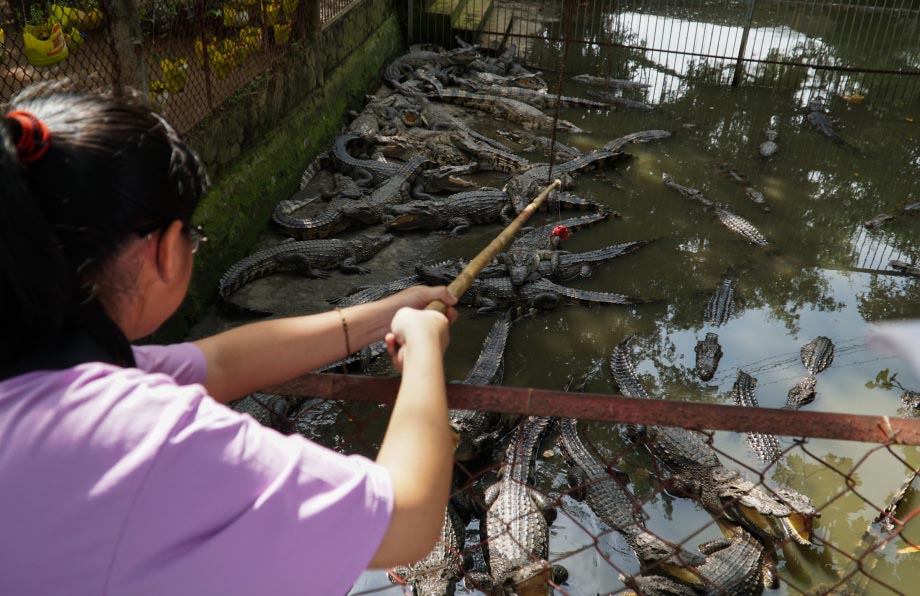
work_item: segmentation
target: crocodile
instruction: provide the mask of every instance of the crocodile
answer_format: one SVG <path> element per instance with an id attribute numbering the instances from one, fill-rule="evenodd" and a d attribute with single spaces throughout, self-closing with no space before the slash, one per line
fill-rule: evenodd
<path id="1" fill-rule="evenodd" d="M 769 212 L 772 210 L 766 201 L 764 194 L 760 191 L 752 187 L 745 187 L 745 196 L 754 203 L 758 205 L 763 211 Z"/>
<path id="2" fill-rule="evenodd" d="M 608 246 L 595 250 L 575 253 L 571 252 L 560 252 L 549 259 L 541 260 L 537 271 L 539 275 L 557 281 L 567 281 L 577 277 L 588 278 L 592 276 L 594 265 L 602 263 L 631 253 L 652 242 L 654 240 L 638 240 Z"/>
<path id="3" fill-rule="evenodd" d="M 441 89 L 429 94 L 429 98 L 444 102 L 460 105 L 493 114 L 495 117 L 517 123 L 529 130 L 536 129 L 552 129 L 554 122 L 554 118 L 527 104 L 513 99 L 473 93 L 468 92 L 457 89 Z M 584 132 L 574 124 L 565 120 L 559 119 L 555 122 L 557 129 L 574 133 Z"/>
<path id="4" fill-rule="evenodd" d="M 745 219 L 721 207 L 716 207 L 715 213 L 720 223 L 730 231 L 744 238 L 756 246 L 765 246 L 769 244 L 766 238 L 749 222 Z"/>
<path id="5" fill-rule="evenodd" d="M 354 199 L 341 196 L 332 199 L 325 210 L 315 216 L 301 217 L 296 216 L 292 213 L 284 213 L 277 209 L 272 214 L 273 221 L 286 235 L 298 240 L 313 240 L 326 238 L 335 233 L 348 229 L 352 224 L 351 220 L 345 217 L 342 211 L 344 208 L 353 204 Z"/>
<path id="6" fill-rule="evenodd" d="M 680 193 L 686 198 L 707 208 L 715 207 L 715 203 L 709 199 L 698 189 L 681 185 L 674 181 L 672 177 L 666 173 L 662 173 L 662 180 L 666 186 Z"/>
<path id="7" fill-rule="evenodd" d="M 310 183 L 317 174 L 332 162 L 332 156 L 327 152 L 323 152 L 314 158 L 303 172 L 298 190 L 291 198 L 279 201 L 273 212 L 282 215 L 290 215 L 306 205 L 314 201 L 318 196 L 324 196 L 327 191 L 325 189 L 318 192 L 315 188 L 311 188 Z"/>
<path id="8" fill-rule="evenodd" d="M 636 555 L 644 571 L 663 573 L 691 584 L 700 585 L 700 578 L 686 566 L 698 566 L 703 563 L 704 558 L 682 550 L 679 546 L 667 543 L 649 532 L 645 526 L 646 517 L 635 497 L 614 477 L 606 466 L 599 462 L 584 444 L 578 433 L 576 418 L 560 418 L 557 423 L 561 440 L 573 466 L 569 476 L 572 486 L 584 488 L 584 499 L 590 508 L 604 524 L 620 533 Z"/>
<path id="9" fill-rule="evenodd" d="M 800 351 L 800 357 L 803 365 L 810 375 L 816 375 L 825 370 L 832 364 L 835 353 L 835 348 L 832 340 L 825 336 L 819 336 L 803 345 Z"/>
<path id="10" fill-rule="evenodd" d="M 514 284 L 519 285 L 539 271 L 544 260 L 549 261 L 550 273 L 557 271 L 562 272 L 558 249 L 561 238 L 552 232 L 561 225 L 571 233 L 609 218 L 609 212 L 599 211 L 589 215 L 571 218 L 529 230 L 514 240 L 505 252 L 498 255 L 495 260 L 511 277 Z M 568 266 L 574 265 L 573 261 L 567 261 Z M 543 277 L 557 277 L 553 274 Z"/>
<path id="11" fill-rule="evenodd" d="M 539 277 L 549 278 L 555 281 L 565 281 L 578 277 L 589 278 L 593 273 L 593 266 L 630 253 L 648 244 L 652 240 L 642 240 L 612 245 L 591 251 L 575 253 L 524 246 L 514 247 L 496 257 L 496 262 L 504 266 L 513 284 L 518 285 Z"/>
<path id="12" fill-rule="evenodd" d="M 787 395 L 787 400 L 782 409 L 796 410 L 814 401 L 816 394 L 815 388 L 816 386 L 816 380 L 814 376 L 810 375 L 806 375 L 795 384 L 789 391 Z"/>
<path id="13" fill-rule="evenodd" d="M 900 260 L 889 260 L 889 266 L 899 272 L 916 277 L 920 277 L 920 267 Z"/>
<path id="14" fill-rule="evenodd" d="M 423 98 L 420 108 L 420 119 L 429 130 L 457 131 L 463 132 L 478 141 L 499 150 L 510 153 L 510 149 L 500 142 L 476 131 L 442 107 Z"/>
<path id="15" fill-rule="evenodd" d="M 397 566 L 387 571 L 391 582 L 398 583 L 411 587 L 414 596 L 441 596 L 454 594 L 456 582 L 462 578 L 466 565 L 463 554 L 465 538 L 465 524 L 450 501 L 445 510 L 444 521 L 439 539 L 430 553 L 420 560 L 407 566 Z"/>
<path id="16" fill-rule="evenodd" d="M 636 109 L 644 111 L 653 111 L 655 108 L 651 105 L 644 102 L 621 97 L 612 93 L 592 90 L 588 90 L 585 92 L 589 95 L 602 99 L 610 105 L 620 106 L 632 109 Z"/>
<path id="17" fill-rule="evenodd" d="M 519 87 L 529 89 L 546 91 L 548 87 L 544 81 L 534 74 L 515 75 L 511 76 L 478 71 L 468 71 L 463 77 L 451 75 L 449 78 L 452 83 L 461 86 L 466 86 L 472 90 L 478 89 L 482 86 L 498 85 Z"/>
<path id="18" fill-rule="evenodd" d="M 513 273 L 511 264 L 506 260 L 490 264 L 480 273 L 479 278 L 517 277 L 526 281 L 531 275 L 536 274 L 533 278 L 547 278 L 557 282 L 567 281 L 579 277 L 586 278 L 591 277 L 595 265 L 629 254 L 648 244 L 654 240 L 640 240 L 611 245 L 595 250 L 575 253 L 562 251 L 546 251 L 545 257 L 532 267 L 530 262 L 521 263 L 528 268 L 525 273 Z M 439 279 L 446 282 L 457 275 L 466 263 L 460 261 L 420 267 L 424 279 L 433 280 Z"/>
<path id="19" fill-rule="evenodd" d="M 720 283 L 716 291 L 709 301 L 704 313 L 704 319 L 711 324 L 716 326 L 720 326 L 724 324 L 733 316 L 735 307 L 734 300 L 734 280 L 729 277 L 725 277 Z"/>
<path id="20" fill-rule="evenodd" d="M 365 274 L 369 271 L 357 264 L 369 259 L 392 242 L 394 236 L 386 234 L 378 236 L 367 235 L 347 241 L 332 239 L 297 241 L 286 241 L 272 247 L 258 251 L 232 265 L 222 276 L 219 282 L 219 296 L 224 307 L 232 313 L 235 307 L 243 312 L 250 310 L 233 304 L 230 300 L 230 296 L 245 284 L 280 271 L 295 271 L 307 277 L 324 278 L 329 276 L 328 270 L 338 269 L 347 274 Z"/>
<path id="21" fill-rule="evenodd" d="M 366 110 L 356 116 L 349 124 L 346 130 L 349 133 L 355 134 L 363 138 L 370 138 L 379 133 L 380 124 L 377 118 L 372 111 Z"/>
<path id="22" fill-rule="evenodd" d="M 778 132 L 773 129 L 769 129 L 764 132 L 767 140 L 761 143 L 758 148 L 759 154 L 764 158 L 772 158 L 778 151 L 779 147 L 776 141 L 778 137 Z"/>
<path id="23" fill-rule="evenodd" d="M 460 436 L 453 458 L 458 461 L 468 461 L 493 448 L 501 431 L 500 424 L 501 415 L 495 413 L 476 410 L 449 410 L 450 426 Z M 501 384 L 505 349 L 512 322 L 510 316 L 505 315 L 493 324 L 485 339 L 477 361 L 462 383 L 472 385 L 482 385 Z"/>
<path id="24" fill-rule="evenodd" d="M 712 163 L 715 171 L 734 183 L 741 185 L 747 185 L 749 181 L 747 176 L 737 170 L 725 161 L 716 161 Z"/>
<path id="25" fill-rule="evenodd" d="M 611 165 L 623 159 L 628 159 L 632 157 L 628 153 L 599 150 L 590 152 L 572 160 L 551 167 L 547 164 L 537 164 L 511 178 L 506 184 L 504 188 L 511 198 L 515 211 L 519 213 L 551 182 L 550 175 L 561 180 L 564 188 L 570 185 L 569 179 L 571 175 L 599 167 L 603 165 Z"/>
<path id="26" fill-rule="evenodd" d="M 291 419 L 294 413 L 320 401 L 316 399 L 311 399 L 304 396 L 289 396 L 275 395 L 256 392 L 248 395 L 230 404 L 231 408 L 238 412 L 248 414 L 261 424 L 288 435 L 296 432 L 296 428 Z"/>
<path id="27" fill-rule="evenodd" d="M 705 562 L 696 569 L 706 586 L 702 593 L 706 596 L 752 596 L 761 594 L 764 588 L 774 589 L 780 586 L 772 553 L 767 553 L 763 545 L 756 538 L 739 526 L 733 526 L 728 532 L 728 537 L 707 542 L 699 546 L 699 550 L 707 556 Z"/>
<path id="28" fill-rule="evenodd" d="M 763 462 L 768 464 L 776 461 L 783 455 L 778 440 L 773 434 L 768 434 L 751 432 L 746 436 L 749 445 Z M 733 400 L 737 405 L 745 407 L 760 407 L 755 394 L 757 379 L 739 369 L 731 394 Z"/>
<path id="29" fill-rule="evenodd" d="M 489 487 L 485 495 L 485 503 L 488 508 L 481 526 L 485 530 L 483 541 L 486 545 L 486 555 L 493 594 L 547 594 L 551 593 L 548 583 L 553 571 L 547 560 L 549 553 L 549 533 L 546 515 L 552 508 L 548 499 L 528 482 L 535 464 L 534 453 L 540 438 L 550 422 L 550 418 L 532 416 L 519 426 L 519 431 L 506 450 L 500 482 Z"/>
<path id="30" fill-rule="evenodd" d="M 808 103 L 808 108 L 809 112 L 806 117 L 806 121 L 813 127 L 826 137 L 836 143 L 843 143 L 843 140 L 834 129 L 831 120 L 820 101 L 813 100 Z"/>
<path id="31" fill-rule="evenodd" d="M 798 409 L 810 403 L 815 399 L 816 375 L 825 370 L 832 364 L 834 357 L 834 344 L 830 339 L 824 336 L 819 336 L 803 345 L 800 351 L 800 357 L 807 374 L 801 379 L 789 390 L 786 403 L 783 407 L 787 409 Z"/>
<path id="32" fill-rule="evenodd" d="M 425 201 L 417 201 L 387 207 L 386 212 L 389 217 L 384 220 L 387 228 L 392 230 L 437 229 L 447 229 L 455 237 L 466 232 L 474 224 L 483 224 L 501 221 L 506 226 L 513 218 L 513 210 L 506 194 L 498 189 L 484 187 L 477 190 L 454 194 L 443 200 Z"/>
<path id="33" fill-rule="evenodd" d="M 801 544 L 810 544 L 812 522 L 819 514 L 807 497 L 785 488 L 772 490 L 768 493 L 744 478 L 735 470 L 728 469 L 722 464 L 709 439 L 702 433 L 677 427 L 630 426 L 626 428 L 631 439 L 638 444 L 644 444 L 655 457 L 670 470 L 677 489 L 695 499 L 718 520 L 727 520 L 739 525 L 771 546 L 791 538 Z M 645 390 L 635 391 L 637 387 L 641 389 L 629 351 L 631 336 L 624 339 L 612 352 L 610 363 L 614 380 L 625 397 L 649 399 Z"/>
<path id="34" fill-rule="evenodd" d="M 889 214 L 881 213 L 864 222 L 862 225 L 868 229 L 873 229 L 879 227 L 884 224 L 895 220 L 895 217 Z"/>
<path id="35" fill-rule="evenodd" d="M 708 332 L 704 340 L 699 341 L 695 346 L 696 362 L 695 367 L 697 374 L 701 380 L 708 381 L 712 379 L 717 369 L 718 365 L 723 353 L 716 333 Z"/>
<path id="36" fill-rule="evenodd" d="M 606 151 L 611 151 L 615 152 L 620 150 L 625 145 L 632 142 L 646 142 L 671 137 L 670 131 L 652 129 L 628 134 L 608 142 L 601 148 Z"/>
<path id="37" fill-rule="evenodd" d="M 398 172 L 382 184 L 376 187 L 366 198 L 341 207 L 341 212 L 345 217 L 368 225 L 380 223 L 388 206 L 405 202 L 410 195 L 410 190 L 421 169 L 434 167 L 435 163 L 417 155 L 401 166 Z"/>
<path id="38" fill-rule="evenodd" d="M 541 109 L 552 109 L 557 107 L 566 108 L 585 108 L 604 109 L 608 107 L 605 103 L 582 98 L 566 96 L 560 96 L 542 91 L 527 89 L 519 87 L 511 87 L 499 85 L 480 86 L 477 91 L 484 94 L 510 98 Z"/>
<path id="39" fill-rule="evenodd" d="M 478 140 L 459 130 L 453 137 L 455 146 L 473 157 L 482 169 L 499 171 L 511 174 L 516 174 L 528 168 L 532 165 L 529 161 L 509 151 L 502 150 Z"/>
<path id="40" fill-rule="evenodd" d="M 490 278 L 477 280 L 460 301 L 477 307 L 480 315 L 493 312 L 500 306 L 524 305 L 541 310 L 551 309 L 564 304 L 603 304 L 626 305 L 639 304 L 647 301 L 613 293 L 592 291 L 566 287 L 543 278 L 517 285 L 513 283 L 510 277 L 504 278 Z"/>
<path id="41" fill-rule="evenodd" d="M 368 303 L 385 298 L 395 293 L 417 285 L 421 285 L 422 281 L 418 276 L 412 275 L 381 284 L 370 286 L 362 286 L 357 288 L 345 295 L 328 300 L 330 303 L 342 308 Z"/>
<path id="42" fill-rule="evenodd" d="M 691 586 L 662 575 L 639 575 L 626 577 L 621 574 L 619 579 L 630 589 L 619 594 L 623 596 L 699 596 L 699 592 Z"/>
<path id="43" fill-rule="evenodd" d="M 601 85 L 612 88 L 625 89 L 641 89 L 650 87 L 650 84 L 624 79 L 600 77 L 584 74 L 572 76 L 572 80 L 582 83 L 588 84 Z"/>
<path id="44" fill-rule="evenodd" d="M 523 130 L 519 131 L 514 130 L 502 131 L 501 130 L 496 132 L 501 136 L 505 137 L 522 146 L 524 152 L 533 152 L 539 150 L 549 157 L 551 150 L 554 150 L 556 159 L 569 160 L 577 158 L 583 155 L 582 151 L 546 137 L 537 135 Z"/>
<path id="45" fill-rule="evenodd" d="M 369 345 L 355 353 L 348 355 L 344 358 L 322 366 L 312 371 L 316 373 L 329 372 L 335 373 L 354 369 L 366 373 L 369 371 L 371 363 L 379 357 L 387 353 L 386 341 L 380 341 Z"/>
<path id="46" fill-rule="evenodd" d="M 402 91 L 406 90 L 403 80 L 406 76 L 413 74 L 418 67 L 424 65 L 432 65 L 445 66 L 455 64 L 467 64 L 479 58 L 479 54 L 474 47 L 466 48 L 462 47 L 448 52 L 415 51 L 407 53 L 394 59 L 384 70 L 383 77 L 385 82 L 394 89 Z"/>
<path id="47" fill-rule="evenodd" d="M 365 187 L 373 182 L 379 182 L 384 181 L 395 175 L 400 170 L 401 164 L 374 160 L 360 159 L 353 157 L 349 151 L 349 145 L 356 140 L 364 140 L 357 134 L 340 134 L 335 138 L 333 146 L 333 153 L 336 159 L 342 164 L 353 171 L 356 178 L 360 178 L 360 182 L 364 182 Z"/>

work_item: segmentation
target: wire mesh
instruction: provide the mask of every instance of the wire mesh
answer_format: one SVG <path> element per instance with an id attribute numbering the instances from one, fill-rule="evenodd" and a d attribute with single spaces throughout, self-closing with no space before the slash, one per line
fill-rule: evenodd
<path id="1" fill-rule="evenodd" d="M 305 11 L 318 9 L 324 26 L 362 0 L 308 2 L 304 0 L 139 0 L 135 7 L 146 53 L 146 71 L 151 102 L 180 130 L 188 131 L 225 100 L 266 70 L 275 59 L 291 49 L 292 42 L 302 35 L 297 25 L 307 22 Z M 120 64 L 113 44 L 106 0 L 61 0 L 60 4 L 39 0 L 23 2 L 0 3 L 0 39 L 3 43 L 2 59 L 6 73 L 0 85 L 0 96 L 5 102 L 26 85 L 40 81 L 69 79 L 80 89 L 110 89 L 118 86 Z"/>
<path id="2" fill-rule="evenodd" d="M 24 87 L 37 82 L 68 79 L 80 86 L 102 88 L 110 87 L 115 81 L 117 69 L 104 2 L 92 0 L 56 3 L 24 0 L 20 3 L 0 2 L 0 61 L 6 74 L 0 84 L 0 99 L 7 101 Z"/>
<path id="3" fill-rule="evenodd" d="M 874 3 L 783 0 L 597 0 L 576 3 L 571 11 L 564 12 L 562 0 L 470 0 L 450 2 L 421 2 L 410 18 L 414 42 L 434 42 L 455 46 L 457 36 L 493 48 L 515 45 L 518 60 L 543 70 L 558 71 L 563 41 L 563 20 L 571 20 L 569 71 L 627 78 L 650 83 L 660 96 L 689 80 L 723 84 L 750 84 L 776 87 L 801 85 L 851 97 L 856 102 L 868 92 L 915 96 L 920 65 L 920 38 L 917 34 L 920 11 L 902 0 L 882 0 Z"/>
<path id="4" fill-rule="evenodd" d="M 521 406 L 520 396 L 501 388 L 479 388 L 491 396 L 491 409 L 476 401 L 481 413 L 494 410 L 488 426 L 461 436 L 454 472 L 454 488 L 440 544 L 421 562 L 388 570 L 388 579 L 362 582 L 351 594 L 450 594 L 457 583 L 473 594 L 546 593 L 575 596 L 593 594 L 759 594 L 767 587 L 788 594 L 910 594 L 909 583 L 895 563 L 912 556 L 920 540 L 914 518 L 920 507 L 916 449 L 903 445 L 906 435 L 879 435 L 875 444 L 803 438 L 815 427 L 806 424 L 785 426 L 793 430 L 774 436 L 754 433 L 702 432 L 673 427 L 610 422 L 618 417 L 629 421 L 628 409 L 608 408 L 602 421 L 591 421 L 590 406 L 573 407 L 581 419 L 540 417 L 541 400 L 530 402 L 531 417 L 500 414 Z M 283 433 L 297 432 L 337 450 L 373 456 L 379 446 L 389 409 L 381 404 L 254 393 L 234 406 Z M 799 355 L 783 354 L 743 367 L 753 375 L 798 366 Z M 360 399 L 370 399 L 369 382 L 379 382 L 381 392 L 393 392 L 391 380 L 360 379 Z M 839 343 L 838 356 L 860 351 L 854 342 Z M 591 399 L 590 395 L 556 394 L 555 401 Z M 335 395 L 349 397 L 342 378 Z M 700 422 L 689 416 L 687 427 Z"/>

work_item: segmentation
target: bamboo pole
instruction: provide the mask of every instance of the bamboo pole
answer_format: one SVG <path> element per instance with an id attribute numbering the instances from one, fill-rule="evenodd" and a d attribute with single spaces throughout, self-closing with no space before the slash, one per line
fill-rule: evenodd
<path id="1" fill-rule="evenodd" d="M 506 247 L 516 233 L 544 201 L 551 191 L 561 186 L 561 180 L 557 179 L 551 183 L 497 236 L 468 264 L 448 286 L 448 290 L 452 296 L 459 298 L 466 292 L 482 269 L 492 261 L 496 255 Z M 447 308 L 443 302 L 437 300 L 430 303 L 425 309 L 430 310 L 436 310 L 442 314 L 446 312 Z"/>

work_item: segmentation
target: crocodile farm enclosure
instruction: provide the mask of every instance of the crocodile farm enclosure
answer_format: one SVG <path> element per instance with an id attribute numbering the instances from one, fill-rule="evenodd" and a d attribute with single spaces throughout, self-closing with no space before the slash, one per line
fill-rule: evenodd
<path id="1" fill-rule="evenodd" d="M 333 142 L 304 168 L 301 190 L 279 205 L 253 253 L 222 274 L 219 304 L 198 321 L 193 338 L 261 317 L 299 315 L 371 300 L 419 283 L 446 283 L 555 177 L 565 184 L 464 296 L 445 362 L 448 379 L 471 384 L 567 390 L 576 401 L 580 391 L 660 400 L 899 417 L 920 416 L 920 379 L 905 360 L 866 346 L 873 322 L 920 317 L 920 95 L 843 74 L 830 78 L 805 68 L 778 73 L 775 84 L 724 86 L 718 68 L 671 54 L 619 49 L 610 67 L 597 68 L 603 48 L 564 44 L 561 15 L 541 14 L 528 37 L 440 39 L 408 48 L 380 72 L 381 84 L 348 114 Z M 920 542 L 916 522 L 855 564 L 882 531 L 874 521 L 887 504 L 901 513 L 920 507 L 915 483 L 897 493 L 920 460 L 918 448 L 810 438 L 811 428 L 790 428 L 788 437 L 723 431 L 702 434 L 681 429 L 453 411 L 452 422 L 460 434 L 455 499 L 447 511 L 443 541 L 426 561 L 404 568 L 364 573 L 351 594 L 851 594 L 913 594 L 920 583 L 920 554 L 904 547 Z M 386 406 L 287 398 L 258 393 L 234 406 L 283 432 L 299 432 L 337 450 L 374 455 L 386 421 Z M 834 37 L 814 38 L 804 23 L 781 43 L 764 43 L 765 25 L 750 33 L 774 59 L 796 45 L 835 55 Z M 596 28 L 615 27 L 647 41 L 665 18 L 636 9 L 633 21 L 598 11 Z M 328 371 L 391 377 L 397 375 L 385 353 L 373 347 Z M 915 29 L 896 33 L 892 53 L 875 57 L 878 65 L 910 52 L 919 61 Z M 716 13 L 673 10 L 666 19 L 692 28 L 720 22 Z M 724 506 L 725 495 L 742 493 L 746 504 Z"/>

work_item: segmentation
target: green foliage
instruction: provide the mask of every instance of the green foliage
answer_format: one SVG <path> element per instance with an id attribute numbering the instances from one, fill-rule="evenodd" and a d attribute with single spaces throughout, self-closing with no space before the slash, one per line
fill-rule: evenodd
<path id="1" fill-rule="evenodd" d="M 874 381 L 870 381 L 865 384 L 866 388 L 871 389 L 879 388 L 887 391 L 896 388 L 903 390 L 906 390 L 897 380 L 898 373 L 895 373 L 889 377 L 890 371 L 886 368 L 878 373 Z"/>

